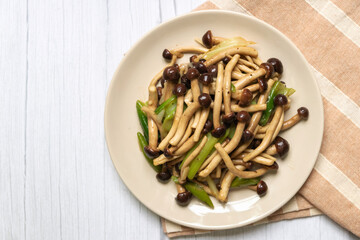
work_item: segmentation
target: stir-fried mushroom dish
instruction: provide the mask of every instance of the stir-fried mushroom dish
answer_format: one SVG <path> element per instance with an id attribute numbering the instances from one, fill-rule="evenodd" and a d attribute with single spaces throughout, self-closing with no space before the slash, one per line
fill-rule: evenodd
<path id="1" fill-rule="evenodd" d="M 256 191 L 259 196 L 266 194 L 268 187 L 262 178 L 266 173 L 277 171 L 279 167 L 275 156 L 284 157 L 290 148 L 289 142 L 278 135 L 297 124 L 300 120 L 309 118 L 309 110 L 303 106 L 297 110 L 297 114 L 286 121 L 283 114 L 290 108 L 291 102 L 290 97 L 296 90 L 287 87 L 281 79 L 283 72 L 283 64 L 278 58 L 271 58 L 264 62 L 259 58 L 257 50 L 249 46 L 255 43 L 240 37 L 229 38 L 215 37 L 210 30 L 203 35 L 202 40 L 196 40 L 200 46 L 190 47 L 177 47 L 171 50 L 165 49 L 162 54 L 168 64 L 152 78 L 148 88 L 149 97 L 146 102 L 137 101 L 136 107 L 143 133 L 138 133 L 139 144 L 147 160 L 157 173 L 156 177 L 160 182 L 165 183 L 172 179 L 176 186 L 178 194 L 175 199 L 179 205 L 184 206 L 188 204 L 193 196 L 213 208 L 213 204 L 209 195 L 221 202 L 226 202 L 229 194 L 233 189 L 241 187 Z M 185 54 L 192 54 L 188 63 L 176 63 Z"/>

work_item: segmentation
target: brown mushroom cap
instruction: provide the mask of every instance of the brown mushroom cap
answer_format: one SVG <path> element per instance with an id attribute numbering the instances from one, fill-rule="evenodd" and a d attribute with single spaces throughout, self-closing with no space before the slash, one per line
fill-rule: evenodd
<path id="1" fill-rule="evenodd" d="M 268 80 L 272 75 L 274 71 L 274 69 L 272 65 L 272 64 L 265 62 L 266 63 L 262 63 L 260 66 L 260 68 L 261 68 L 265 69 L 266 73 L 264 76 L 265 80 Z"/>
<path id="2" fill-rule="evenodd" d="M 222 60 L 225 65 L 227 65 L 227 64 L 231 59 L 229 57 L 225 56 Z"/>
<path id="3" fill-rule="evenodd" d="M 249 141 L 250 140 L 254 137 L 254 134 L 248 129 L 244 130 L 244 131 L 242 135 L 242 141 L 245 142 Z"/>
<path id="4" fill-rule="evenodd" d="M 157 174 L 156 177 L 159 182 L 164 183 L 168 182 L 170 180 L 171 176 L 170 169 L 167 167 L 163 167 L 162 171 Z"/>
<path id="5" fill-rule="evenodd" d="M 272 64 L 273 67 L 275 72 L 279 72 L 277 73 L 281 74 L 283 73 L 283 67 L 282 63 L 279 59 L 275 58 L 271 58 L 266 61 L 271 64 Z"/>
<path id="6" fill-rule="evenodd" d="M 218 127 L 211 131 L 213 132 L 211 132 L 212 136 L 214 136 L 216 138 L 218 138 L 224 135 L 226 131 L 226 130 L 225 126 L 221 126 L 219 127 Z"/>
<path id="7" fill-rule="evenodd" d="M 209 73 L 205 73 L 201 74 L 198 80 L 204 85 L 206 86 L 210 85 L 213 81 L 213 78 L 211 74 Z"/>
<path id="8" fill-rule="evenodd" d="M 200 75 L 199 71 L 195 68 L 189 68 L 186 74 L 186 78 L 190 80 L 197 79 Z"/>
<path id="9" fill-rule="evenodd" d="M 274 143 L 276 148 L 276 150 L 280 157 L 284 156 L 289 150 L 290 145 L 289 145 L 288 141 L 283 138 L 279 136 L 278 135 L 275 139 Z"/>
<path id="10" fill-rule="evenodd" d="M 236 118 L 239 122 L 248 123 L 250 121 L 251 117 L 249 113 L 245 111 L 241 111 L 237 113 Z"/>
<path id="11" fill-rule="evenodd" d="M 260 78 L 258 79 L 259 89 L 260 93 L 261 93 L 265 92 L 268 88 L 268 85 L 266 80 L 262 78 Z"/>
<path id="12" fill-rule="evenodd" d="M 309 114 L 309 112 L 307 108 L 305 107 L 300 107 L 297 111 L 299 116 L 302 117 L 300 118 L 306 120 L 308 118 Z"/>
<path id="13" fill-rule="evenodd" d="M 192 197 L 192 194 L 188 191 L 184 191 L 186 192 L 178 193 L 175 199 L 177 203 L 181 206 L 187 206 L 189 204 Z"/>
<path id="14" fill-rule="evenodd" d="M 204 63 L 199 61 L 200 62 L 195 63 L 194 61 L 193 65 L 199 72 L 200 73 L 207 73 L 208 71 L 208 70 Z"/>
<path id="15" fill-rule="evenodd" d="M 164 151 L 164 155 L 166 158 L 170 158 L 173 157 L 172 151 L 168 148 L 165 148 Z"/>
<path id="16" fill-rule="evenodd" d="M 152 148 L 149 146 L 145 146 L 144 149 L 144 151 L 149 158 L 155 158 L 159 156 L 160 155 L 160 151 Z"/>
<path id="17" fill-rule="evenodd" d="M 201 106 L 207 108 L 210 106 L 211 102 L 211 98 L 209 94 L 207 93 L 203 93 L 199 95 L 198 100 Z"/>
<path id="18" fill-rule="evenodd" d="M 173 90 L 173 94 L 179 97 L 180 96 L 184 96 L 186 93 L 187 89 L 185 85 L 186 84 L 181 83 L 177 83 L 179 84 L 176 84 Z"/>
<path id="19" fill-rule="evenodd" d="M 213 45 L 212 34 L 211 30 L 209 30 L 203 35 L 202 40 L 203 44 L 208 48 L 211 48 Z"/>
<path id="20" fill-rule="evenodd" d="M 268 189 L 267 185 L 262 179 L 257 185 L 257 190 L 256 190 L 258 195 L 261 196 L 265 195 Z"/>
<path id="21" fill-rule="evenodd" d="M 218 69 L 217 65 L 213 64 L 215 65 L 212 65 L 208 66 L 208 73 L 210 73 L 213 77 L 217 77 L 217 73 Z"/>
<path id="22" fill-rule="evenodd" d="M 211 130 L 213 126 L 213 124 L 211 120 L 209 119 L 208 118 L 204 125 L 204 127 L 202 131 L 203 134 L 206 134 L 211 131 Z"/>
<path id="23" fill-rule="evenodd" d="M 163 77 L 166 81 L 167 80 L 174 82 L 177 82 L 179 80 L 180 76 L 180 74 L 178 68 L 175 66 L 168 66 L 170 67 L 166 67 L 163 72 Z"/>
<path id="24" fill-rule="evenodd" d="M 274 99 L 274 104 L 277 106 L 283 106 L 287 104 L 288 102 L 287 98 L 286 96 L 282 94 L 278 94 Z"/>
<path id="25" fill-rule="evenodd" d="M 243 107 L 247 106 L 251 103 L 253 96 L 252 92 L 249 89 L 245 88 L 244 88 L 241 93 L 241 95 L 239 101 L 239 105 Z"/>
<path id="26" fill-rule="evenodd" d="M 227 124 L 229 124 L 233 123 L 236 118 L 236 116 L 234 112 L 230 112 L 230 113 L 222 115 L 222 121 Z"/>
<path id="27" fill-rule="evenodd" d="M 173 55 L 168 49 L 164 49 L 163 53 L 162 54 L 163 58 L 169 60 L 171 60 Z"/>
<path id="28" fill-rule="evenodd" d="M 183 75 L 182 77 L 181 75 L 180 82 L 184 84 L 185 84 L 185 85 L 189 90 L 191 87 L 191 81 L 185 76 L 187 75 Z"/>

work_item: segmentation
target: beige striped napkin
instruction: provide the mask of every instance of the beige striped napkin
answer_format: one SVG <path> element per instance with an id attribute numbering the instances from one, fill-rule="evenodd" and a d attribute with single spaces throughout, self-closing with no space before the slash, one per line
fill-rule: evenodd
<path id="1" fill-rule="evenodd" d="M 316 78 L 320 87 L 323 98 L 325 121 L 325 128 L 323 142 L 315 168 L 307 181 L 297 195 L 287 204 L 278 211 L 256 224 L 316 215 L 322 212 L 353 233 L 360 237 L 360 161 L 359 157 L 360 151 L 360 69 L 358 65 L 360 61 L 360 2 L 349 0 L 301 0 L 295 1 L 289 0 L 283 1 L 269 0 L 265 1 L 255 0 L 250 1 L 242 0 L 210 0 L 195 10 L 214 9 L 224 9 L 252 15 L 276 27 L 296 44 L 312 66 Z M 170 237 L 198 234 L 206 232 L 180 226 L 162 219 L 163 230 Z"/>

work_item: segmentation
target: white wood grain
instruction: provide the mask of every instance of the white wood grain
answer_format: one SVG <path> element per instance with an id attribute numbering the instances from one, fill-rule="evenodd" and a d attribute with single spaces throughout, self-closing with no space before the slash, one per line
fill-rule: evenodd
<path id="1" fill-rule="evenodd" d="M 113 73 L 122 57 L 139 38 L 158 24 L 175 16 L 189 12 L 205 0 L 81 0 L 77 1 L 67 0 L 1 0 L 0 5 L 0 138 L 0 239 L 167 239 L 162 232 L 159 218 L 135 199 L 117 175 L 107 151 L 104 137 L 103 116 L 106 91 Z M 324 216 L 319 216 L 264 225 L 217 232 L 201 236 L 192 236 L 185 239 L 357 239 L 353 235 Z"/>

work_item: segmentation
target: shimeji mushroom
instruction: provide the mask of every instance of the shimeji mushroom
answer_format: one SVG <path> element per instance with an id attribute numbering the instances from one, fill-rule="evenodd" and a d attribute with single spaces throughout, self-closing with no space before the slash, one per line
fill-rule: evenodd
<path id="1" fill-rule="evenodd" d="M 288 120 L 284 122 L 281 129 L 282 131 L 290 128 L 296 124 L 301 120 L 303 119 L 306 120 L 308 118 L 309 114 L 308 108 L 302 107 L 297 110 L 297 114 L 293 116 L 293 117 Z"/>
<path id="2" fill-rule="evenodd" d="M 270 123 L 268 130 L 267 130 L 264 138 L 261 143 L 255 150 L 244 157 L 244 161 L 248 161 L 260 154 L 262 152 L 266 150 L 266 149 L 269 145 L 270 144 L 279 122 L 283 113 L 283 107 L 287 102 L 287 97 L 281 94 L 278 94 L 275 98 L 274 102 L 276 106 L 276 107 L 273 119 Z"/>
<path id="3" fill-rule="evenodd" d="M 251 190 L 256 191 L 259 196 L 264 196 L 266 193 L 268 189 L 267 184 L 266 185 L 265 181 L 261 180 L 256 186 L 247 186 L 247 188 Z"/>
<path id="4" fill-rule="evenodd" d="M 228 144 L 224 147 L 225 151 L 230 153 L 231 152 L 237 147 L 241 139 L 242 134 L 245 126 L 245 122 L 242 122 L 238 121 L 235 131 L 235 133 L 233 137 Z M 199 176 L 203 177 L 207 177 L 218 165 L 221 161 L 221 156 L 218 154 L 216 154 L 212 161 L 206 166 L 207 167 L 200 172 L 199 171 Z"/>
<path id="5" fill-rule="evenodd" d="M 199 171 L 203 170 L 212 160 L 217 154 L 217 153 L 215 150 L 203 163 L 199 169 Z M 223 147 L 224 147 L 228 144 L 230 140 L 228 139 L 227 139 L 220 145 Z"/>
<path id="6" fill-rule="evenodd" d="M 208 66 L 212 65 L 220 61 L 226 57 L 226 55 L 233 55 L 237 54 L 242 55 L 248 55 L 254 57 L 256 57 L 258 54 L 257 50 L 253 48 L 249 47 L 232 47 L 218 53 L 210 58 L 206 60 L 205 65 Z"/>
<path id="7" fill-rule="evenodd" d="M 255 112 L 262 111 L 266 109 L 266 104 L 254 104 L 247 107 L 242 107 L 236 104 L 232 104 L 231 107 L 231 111 L 234 112 L 246 111 L 247 112 Z M 224 105 L 221 104 L 221 111 L 224 111 L 225 109 Z M 212 103 L 210 106 L 210 108 L 214 108 L 215 106 L 216 105 Z"/>
<path id="8" fill-rule="evenodd" d="M 231 111 L 231 73 L 238 60 L 240 57 L 239 53 L 233 56 L 233 57 L 230 61 L 226 66 L 224 75 L 223 90 L 223 100 L 225 113 L 222 117 L 223 122 L 227 124 L 231 124 L 235 119 L 235 113 Z"/>
<path id="9" fill-rule="evenodd" d="M 235 178 L 237 176 L 230 171 L 228 171 L 224 176 L 221 182 L 220 186 L 219 197 L 218 196 L 219 201 L 224 202 L 228 201 L 227 200 L 227 199 L 231 184 Z M 238 165 L 234 167 L 240 171 L 247 169 L 244 166 Z"/>
<path id="10" fill-rule="evenodd" d="M 209 30 L 203 35 L 202 39 L 202 43 L 205 47 L 209 48 L 209 49 L 213 47 L 213 45 L 215 45 L 225 40 L 225 38 L 219 37 L 214 37 L 212 34 L 211 30 Z"/>
<path id="11" fill-rule="evenodd" d="M 215 96 L 213 106 L 213 121 L 214 129 L 212 133 L 213 136 L 218 138 L 222 136 L 225 132 L 225 127 L 220 125 L 220 118 L 222 102 L 222 93 L 224 77 L 224 66 L 222 62 L 221 61 L 218 65 L 217 70 L 217 76 L 216 83 Z"/>
<path id="12" fill-rule="evenodd" d="M 243 142 L 231 155 L 231 157 L 236 157 L 240 154 L 250 145 L 252 141 L 254 136 L 253 135 L 245 141 L 243 141 Z M 259 125 L 254 131 L 254 134 L 255 136 L 259 128 Z M 252 134 L 249 130 L 247 130 L 243 131 L 245 132 L 247 131 L 251 133 Z M 244 134 L 243 132 L 243 137 L 244 135 Z"/>
<path id="13" fill-rule="evenodd" d="M 290 146 L 287 140 L 279 136 L 277 136 L 274 141 L 274 144 L 273 144 L 267 148 L 265 153 L 270 155 L 274 155 L 277 154 L 281 157 L 285 155 L 289 150 Z"/>
<path id="14" fill-rule="evenodd" d="M 198 100 L 201 105 L 203 108 L 201 111 L 200 119 L 194 133 L 194 141 L 198 141 L 203 130 L 206 122 L 207 122 L 208 116 L 210 112 L 210 108 L 209 107 L 211 103 L 211 98 L 209 94 L 209 86 L 213 80 L 212 74 L 208 73 L 203 73 L 205 74 L 201 74 L 199 78 L 199 82 L 202 83 L 203 88 L 202 89 L 203 93 L 199 96 Z"/>
<path id="15" fill-rule="evenodd" d="M 250 61 L 247 60 L 240 58 L 238 62 L 249 67 L 251 67 L 255 69 L 255 70 L 259 68 L 259 66 L 258 66 L 252 62 L 249 62 L 252 61 L 251 58 L 252 57 L 247 56 L 249 59 L 250 57 Z"/>

